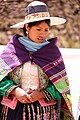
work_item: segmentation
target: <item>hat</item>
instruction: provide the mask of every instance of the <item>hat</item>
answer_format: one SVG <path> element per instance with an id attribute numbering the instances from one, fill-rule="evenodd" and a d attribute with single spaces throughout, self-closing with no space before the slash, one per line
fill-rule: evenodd
<path id="1" fill-rule="evenodd" d="M 38 1 L 33 1 L 35 2 L 31 2 L 27 7 L 25 13 L 25 20 L 10 27 L 13 28 L 23 28 L 24 24 L 32 22 L 39 21 L 47 19 L 50 19 L 50 23 L 51 27 L 53 25 L 59 25 L 64 23 L 67 21 L 65 19 L 58 17 L 50 17 L 50 16 L 47 5 L 45 3 Z"/>

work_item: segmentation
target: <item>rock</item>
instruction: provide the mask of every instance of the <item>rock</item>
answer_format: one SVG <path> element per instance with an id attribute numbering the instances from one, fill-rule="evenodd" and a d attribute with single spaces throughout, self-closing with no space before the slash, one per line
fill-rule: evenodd
<path id="1" fill-rule="evenodd" d="M 68 0 L 67 2 L 64 0 L 38 0 L 41 1 L 45 2 L 48 5 L 51 16 L 57 16 L 62 17 L 67 19 L 67 20 L 66 24 L 58 26 L 55 26 L 51 27 L 50 31 L 49 38 L 52 37 L 58 36 L 58 43 L 59 47 L 63 47 L 76 48 L 80 48 L 80 39 L 79 34 L 80 34 L 79 32 L 80 18 L 79 14 L 80 16 L 79 4 L 79 0 Z M 17 34 L 22 34 L 22 29 L 10 29 L 10 26 L 21 21 L 23 21 L 25 12 L 24 11 L 25 6 L 26 6 L 31 2 L 34 0 L 14 0 L 16 1 L 12 0 L 0 0 L 0 44 L 7 44 L 10 39 L 14 34 L 19 33 Z"/>

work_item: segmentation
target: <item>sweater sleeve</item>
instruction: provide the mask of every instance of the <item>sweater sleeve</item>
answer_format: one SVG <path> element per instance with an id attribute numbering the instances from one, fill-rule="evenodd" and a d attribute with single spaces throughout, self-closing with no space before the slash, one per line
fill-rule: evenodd
<path id="1" fill-rule="evenodd" d="M 61 94 L 59 92 L 51 82 L 49 80 L 49 85 L 43 90 L 42 91 L 45 96 L 47 101 L 49 101 L 53 99 L 54 100 L 60 100 L 61 98 Z"/>
<path id="2" fill-rule="evenodd" d="M 19 86 L 20 85 L 15 84 L 13 80 L 10 80 L 9 74 L 7 77 L 6 75 L 5 79 L 4 77 L 2 81 L 0 81 L 0 95 L 4 96 L 8 96 L 11 91 L 15 88 Z"/>

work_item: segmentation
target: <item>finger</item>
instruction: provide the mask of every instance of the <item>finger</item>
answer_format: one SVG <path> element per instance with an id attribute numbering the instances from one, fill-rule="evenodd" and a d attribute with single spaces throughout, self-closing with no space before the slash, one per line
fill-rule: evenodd
<path id="1" fill-rule="evenodd" d="M 23 103 L 25 103 L 25 100 L 22 100 Z"/>
<path id="2" fill-rule="evenodd" d="M 28 96 L 26 96 L 28 100 L 32 101 L 32 97 L 30 95 L 26 94 Z"/>
<path id="3" fill-rule="evenodd" d="M 31 102 L 34 102 L 34 98 L 33 95 L 29 95 L 31 96 Z"/>
<path id="4" fill-rule="evenodd" d="M 27 94 L 31 94 L 34 90 L 33 91 L 30 87 L 28 91 L 26 91 Z"/>
<path id="5" fill-rule="evenodd" d="M 23 100 L 22 99 L 22 103 L 31 103 L 31 101 L 27 99 Z"/>

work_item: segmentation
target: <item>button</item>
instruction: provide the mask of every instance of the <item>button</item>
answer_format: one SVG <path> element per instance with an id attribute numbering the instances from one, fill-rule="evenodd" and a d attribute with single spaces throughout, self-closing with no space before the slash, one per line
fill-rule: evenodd
<path id="1" fill-rule="evenodd" d="M 30 60 L 32 60 L 32 54 L 29 54 Z"/>
<path id="2" fill-rule="evenodd" d="M 32 60 L 32 56 L 30 56 L 30 60 Z"/>

